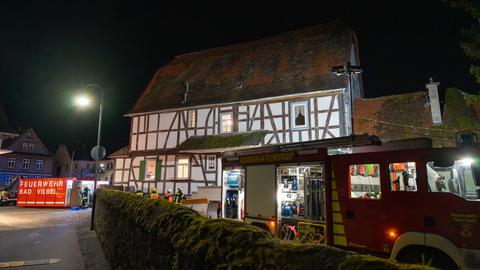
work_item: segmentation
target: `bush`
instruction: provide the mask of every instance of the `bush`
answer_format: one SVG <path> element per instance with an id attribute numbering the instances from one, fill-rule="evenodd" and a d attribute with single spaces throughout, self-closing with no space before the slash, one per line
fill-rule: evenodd
<path id="1" fill-rule="evenodd" d="M 425 269 L 421 266 L 401 265 L 392 261 L 369 256 L 354 255 L 346 251 L 321 245 L 292 243 L 280 241 L 272 237 L 271 234 L 259 228 L 244 223 L 222 219 L 208 219 L 185 207 L 164 201 L 141 198 L 129 193 L 106 189 L 99 189 L 96 196 L 95 229 L 108 261 L 114 269 L 281 269 Z"/>

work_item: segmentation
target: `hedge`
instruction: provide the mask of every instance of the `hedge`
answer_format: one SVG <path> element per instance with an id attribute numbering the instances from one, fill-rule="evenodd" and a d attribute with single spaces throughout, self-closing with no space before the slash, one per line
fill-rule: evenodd
<path id="1" fill-rule="evenodd" d="M 95 230 L 104 250 L 105 255 L 113 269 L 276 269 L 426 269 L 426 267 L 400 264 L 393 261 L 364 255 L 357 255 L 343 250 L 322 245 L 293 243 L 277 240 L 269 233 L 259 228 L 244 223 L 223 219 L 211 219 L 201 216 L 191 209 L 172 203 L 141 198 L 129 193 L 107 189 L 99 189 L 96 196 L 95 223 Z"/>

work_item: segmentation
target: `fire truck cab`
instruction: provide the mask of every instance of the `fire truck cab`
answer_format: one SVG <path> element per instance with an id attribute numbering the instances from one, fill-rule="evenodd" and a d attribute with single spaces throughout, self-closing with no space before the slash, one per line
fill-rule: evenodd
<path id="1" fill-rule="evenodd" d="M 341 248 L 374 254 L 412 263 L 429 263 L 434 266 L 446 269 L 480 269 L 480 149 L 476 147 L 465 148 L 415 149 L 334 155 L 330 156 L 325 148 L 311 149 L 277 149 L 267 148 L 223 158 L 224 174 L 222 216 L 247 222 L 269 230 L 286 239 L 323 243 Z"/>

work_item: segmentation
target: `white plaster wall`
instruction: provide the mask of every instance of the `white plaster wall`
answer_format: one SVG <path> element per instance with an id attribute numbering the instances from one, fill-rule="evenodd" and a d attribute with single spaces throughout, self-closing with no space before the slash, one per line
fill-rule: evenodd
<path id="1" fill-rule="evenodd" d="M 124 160 L 123 158 L 117 158 L 115 162 L 115 168 L 117 169 L 121 169 L 123 168 L 123 164 Z"/>
<path id="2" fill-rule="evenodd" d="M 209 110 L 207 109 L 199 109 L 197 112 L 197 127 L 204 127 L 205 125 L 206 118 Z"/>
<path id="3" fill-rule="evenodd" d="M 164 147 L 165 141 L 167 136 L 167 132 L 159 132 L 158 138 L 158 142 L 157 149 L 163 149 Z"/>
<path id="4" fill-rule="evenodd" d="M 141 150 L 139 151 L 145 150 L 146 136 L 146 134 L 139 134 L 138 137 L 138 141 L 137 150 Z"/>
<path id="5" fill-rule="evenodd" d="M 132 120 L 132 132 L 135 133 L 137 132 L 138 124 L 138 117 L 133 117 Z"/>
<path id="6" fill-rule="evenodd" d="M 169 129 L 175 114 L 174 112 L 170 112 L 168 113 L 161 113 L 160 116 L 160 129 L 163 130 L 167 130 Z M 175 122 L 174 125 L 173 124 L 172 128 L 177 128 L 177 126 Z"/>
<path id="7" fill-rule="evenodd" d="M 188 192 L 188 183 L 181 182 L 177 182 L 176 185 L 177 190 L 179 188 L 181 188 L 182 192 L 185 194 L 189 193 Z M 173 192 L 175 193 L 178 191 L 176 190 Z"/>
<path id="8" fill-rule="evenodd" d="M 318 102 L 318 110 L 325 110 L 329 109 L 330 104 L 331 100 L 331 98 L 330 96 L 326 96 L 324 97 L 319 97 L 317 98 Z"/>
<path id="9" fill-rule="evenodd" d="M 114 179 L 114 183 L 117 183 L 122 182 L 122 171 L 120 171 L 116 170 L 115 173 Z"/>
<path id="10" fill-rule="evenodd" d="M 149 125 L 148 130 L 151 131 L 156 131 L 158 128 L 158 114 L 154 114 L 149 116 Z"/>
<path id="11" fill-rule="evenodd" d="M 255 120 L 252 125 L 251 131 L 252 130 L 259 130 L 260 128 L 260 120 Z"/>
<path id="12" fill-rule="evenodd" d="M 197 129 L 197 136 L 203 136 L 205 134 L 205 130 L 203 129 Z"/>
<path id="13" fill-rule="evenodd" d="M 281 115 L 282 111 L 282 107 L 281 102 L 279 103 L 273 103 L 269 104 L 270 106 L 271 111 L 273 115 Z"/>
<path id="14" fill-rule="evenodd" d="M 273 130 L 273 128 L 271 124 L 270 119 L 264 119 L 264 130 Z"/>
<path id="15" fill-rule="evenodd" d="M 282 119 L 280 118 L 275 118 L 274 121 L 275 125 L 277 129 L 277 131 L 279 131 L 283 130 L 282 121 Z"/>
<path id="16" fill-rule="evenodd" d="M 239 122 L 238 124 L 238 128 L 239 132 L 243 132 L 247 131 L 247 122 Z"/>
<path id="17" fill-rule="evenodd" d="M 135 180 L 139 180 L 139 168 L 137 167 L 138 168 L 133 168 L 133 173 L 132 178 Z"/>
<path id="18" fill-rule="evenodd" d="M 319 113 L 318 116 L 318 126 L 320 127 L 324 127 L 326 123 L 326 120 L 328 113 Z"/>
<path id="19" fill-rule="evenodd" d="M 203 180 L 203 175 L 200 167 L 190 167 L 191 171 L 191 179 L 198 180 Z"/>
<path id="20" fill-rule="evenodd" d="M 133 161 L 133 166 L 138 166 L 140 165 L 140 161 L 145 159 L 142 157 L 135 157 Z"/>
<path id="21" fill-rule="evenodd" d="M 171 131 L 167 142 L 167 148 L 173 148 L 177 146 L 176 142 L 177 140 L 177 132 L 175 131 L 172 132 Z"/>
<path id="22" fill-rule="evenodd" d="M 180 134 L 179 141 L 178 143 L 180 144 L 184 142 L 186 140 L 185 131 L 181 131 Z"/>
<path id="23" fill-rule="evenodd" d="M 239 112 L 245 113 L 244 112 L 246 113 L 247 111 L 247 106 L 242 105 L 238 107 Z"/>
<path id="24" fill-rule="evenodd" d="M 131 141 L 131 145 L 130 147 L 131 151 L 133 151 L 137 150 L 137 145 L 136 138 L 137 140 L 137 135 L 132 135 Z"/>
<path id="25" fill-rule="evenodd" d="M 141 132 L 145 131 L 145 116 L 140 116 L 139 119 L 139 132 Z"/>
<path id="26" fill-rule="evenodd" d="M 122 178 L 123 182 L 128 182 L 129 178 L 129 170 L 127 171 L 125 171 L 123 175 L 123 180 Z"/>
<path id="27" fill-rule="evenodd" d="M 292 131 L 292 142 L 299 142 L 299 139 L 298 132 L 294 131 L 293 133 Z"/>
<path id="28" fill-rule="evenodd" d="M 191 192 L 194 193 L 192 192 L 196 192 L 198 191 L 198 187 L 206 186 L 204 184 L 200 183 L 191 183 Z"/>
<path id="29" fill-rule="evenodd" d="M 174 171 L 174 167 L 169 167 L 165 168 L 166 170 L 166 180 L 171 180 L 175 179 Z"/>
<path id="30" fill-rule="evenodd" d="M 124 166 L 125 169 L 130 168 L 131 160 L 132 159 L 129 158 L 125 159 L 125 168 Z"/>
<path id="31" fill-rule="evenodd" d="M 329 126 L 335 125 L 339 125 L 340 121 L 339 123 L 339 113 L 337 112 L 332 112 L 330 118 Z"/>
<path id="32" fill-rule="evenodd" d="M 149 133 L 147 139 L 147 150 L 152 150 L 156 149 L 156 142 L 157 134 L 155 133 Z"/>
<path id="33" fill-rule="evenodd" d="M 308 135 L 309 131 L 307 130 L 303 131 L 302 132 L 302 141 L 308 141 L 309 139 Z"/>

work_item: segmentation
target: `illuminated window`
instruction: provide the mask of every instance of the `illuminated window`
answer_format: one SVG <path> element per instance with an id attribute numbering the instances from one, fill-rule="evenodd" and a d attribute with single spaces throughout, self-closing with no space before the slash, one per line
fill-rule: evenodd
<path id="1" fill-rule="evenodd" d="M 214 155 L 209 155 L 211 156 L 207 156 L 207 171 L 216 171 L 216 156 Z"/>
<path id="2" fill-rule="evenodd" d="M 350 198 L 367 199 L 381 199 L 380 173 L 379 164 L 358 164 L 356 165 L 349 165 Z"/>
<path id="3" fill-rule="evenodd" d="M 417 179 L 416 166 L 415 162 L 402 162 L 400 163 L 393 163 L 389 164 L 390 182 L 390 191 L 398 191 L 417 192 Z"/>
<path id="4" fill-rule="evenodd" d="M 189 159 L 187 158 L 182 158 L 177 160 L 177 178 L 180 179 L 187 179 L 189 176 Z"/>
<path id="5" fill-rule="evenodd" d="M 231 113 L 224 113 L 226 114 L 222 114 L 221 119 L 221 128 L 222 126 L 221 132 L 224 133 L 231 133 L 232 131 L 233 122 L 232 115 Z"/>
<path id="6" fill-rule="evenodd" d="M 191 128 L 195 128 L 196 126 L 196 111 L 192 110 L 190 111 L 189 112 L 188 123 L 188 127 Z"/>
<path id="7" fill-rule="evenodd" d="M 44 165 L 44 161 L 42 160 L 37 160 L 36 163 L 36 169 L 40 170 L 43 169 Z"/>
<path id="8" fill-rule="evenodd" d="M 16 158 L 9 158 L 8 161 L 8 168 L 15 168 L 16 162 Z"/>
<path id="9" fill-rule="evenodd" d="M 307 128 L 308 126 L 308 104 L 307 100 L 302 102 L 296 102 L 292 103 L 291 108 L 292 121 L 291 125 L 293 129 L 298 129 Z"/>
<path id="10" fill-rule="evenodd" d="M 28 159 L 23 159 L 23 161 L 22 168 L 25 169 L 29 169 L 30 167 L 30 160 Z"/>
<path id="11" fill-rule="evenodd" d="M 146 160 L 145 171 L 145 180 L 155 180 L 156 164 L 156 160 L 154 159 L 148 159 Z"/>

